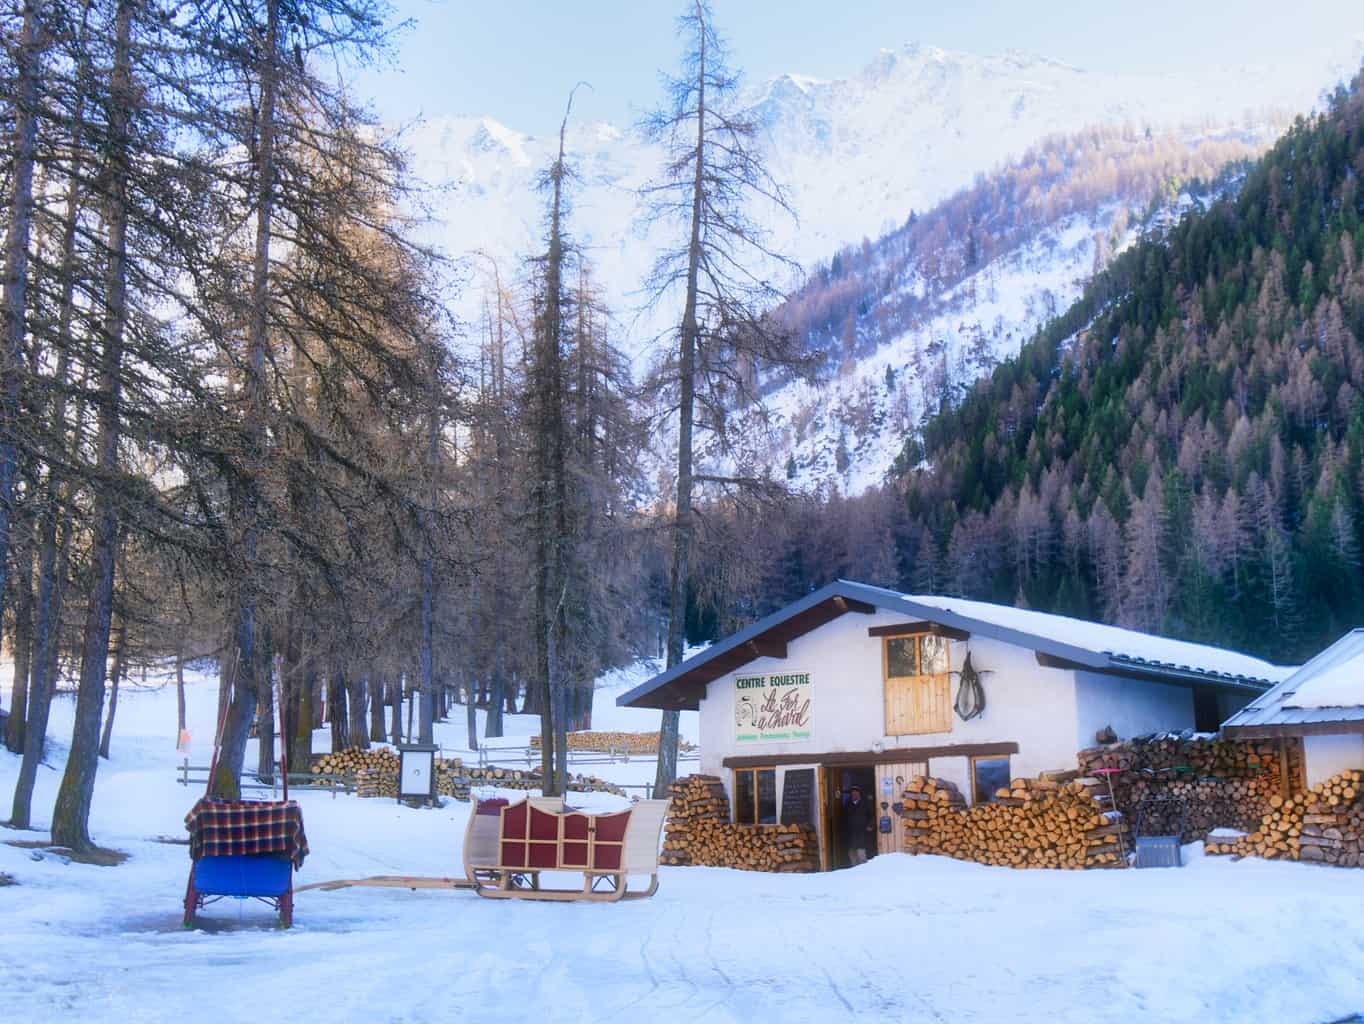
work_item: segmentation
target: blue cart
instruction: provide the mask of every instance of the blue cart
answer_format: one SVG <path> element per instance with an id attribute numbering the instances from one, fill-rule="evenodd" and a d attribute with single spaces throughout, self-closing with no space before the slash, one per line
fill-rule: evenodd
<path id="1" fill-rule="evenodd" d="M 293 911 L 292 862 L 287 856 L 274 854 L 249 855 L 233 854 L 202 857 L 193 863 L 186 892 L 184 922 L 185 927 L 193 927 L 196 912 L 201 908 L 224 899 L 255 899 L 265 903 L 277 911 L 282 928 L 291 928 Z"/>

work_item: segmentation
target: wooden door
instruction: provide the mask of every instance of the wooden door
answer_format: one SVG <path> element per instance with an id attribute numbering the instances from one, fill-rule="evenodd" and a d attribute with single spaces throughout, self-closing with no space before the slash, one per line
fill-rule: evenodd
<path id="1" fill-rule="evenodd" d="M 904 851 L 904 820 L 894 813 L 893 804 L 901 802 L 905 786 L 912 778 L 927 775 L 927 766 L 925 762 L 904 762 L 876 765 L 876 792 L 875 797 L 877 853 L 882 854 Z M 880 827 L 883 817 L 890 817 L 890 832 L 883 832 Z"/>

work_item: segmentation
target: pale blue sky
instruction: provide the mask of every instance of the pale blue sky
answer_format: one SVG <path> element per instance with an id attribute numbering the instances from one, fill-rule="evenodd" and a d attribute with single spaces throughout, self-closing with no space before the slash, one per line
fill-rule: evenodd
<path id="1" fill-rule="evenodd" d="M 1017 48 L 1086 68 L 1142 72 L 1195 68 L 1201 64 L 1271 63 L 1285 52 L 1338 46 L 1342 39 L 1364 33 L 1364 4 L 1357 0 L 863 0 L 714 0 L 718 24 L 731 44 L 735 62 L 755 81 L 788 71 L 833 79 L 855 73 L 880 49 L 913 41 L 986 54 Z M 415 27 L 401 35 L 389 66 L 363 71 L 354 83 L 387 121 L 405 121 L 420 115 L 489 114 L 519 130 L 540 134 L 558 123 L 567 91 L 580 79 L 591 83 L 594 91 L 581 94 L 574 111 L 583 118 L 627 123 L 658 98 L 657 70 L 674 65 L 678 49 L 672 25 L 680 4 L 663 0 L 395 0 L 398 17 L 414 19 Z"/>

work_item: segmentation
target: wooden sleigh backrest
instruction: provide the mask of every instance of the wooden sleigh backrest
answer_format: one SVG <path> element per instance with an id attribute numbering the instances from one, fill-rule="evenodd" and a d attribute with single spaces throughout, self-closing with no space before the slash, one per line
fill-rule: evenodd
<path id="1" fill-rule="evenodd" d="M 495 865 L 497 861 L 501 812 L 510 802 L 504 798 L 475 800 L 466 828 L 464 847 L 464 858 L 466 865 Z"/>
<path id="2" fill-rule="evenodd" d="M 630 874 L 653 874 L 657 872 L 662 832 L 670 800 L 640 800 L 631 805 L 631 818 L 625 835 L 624 870 Z"/>

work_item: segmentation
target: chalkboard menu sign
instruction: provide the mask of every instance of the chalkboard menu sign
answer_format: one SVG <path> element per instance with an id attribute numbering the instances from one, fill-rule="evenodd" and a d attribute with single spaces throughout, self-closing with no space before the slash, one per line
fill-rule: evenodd
<path id="1" fill-rule="evenodd" d="M 816 784 L 814 767 L 813 768 L 787 769 L 784 774 L 781 809 L 781 823 L 785 825 L 794 824 L 814 825 L 815 819 L 815 802 Z"/>

